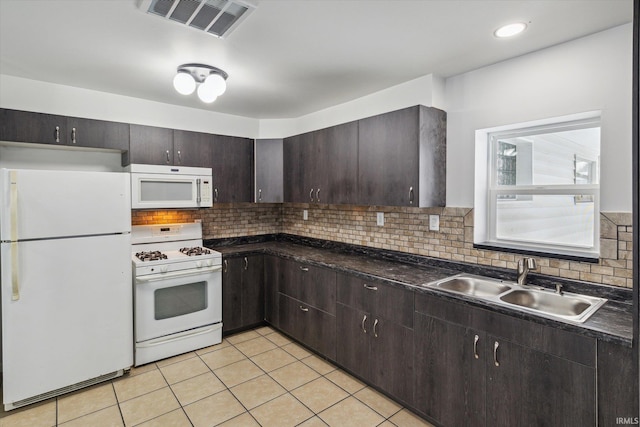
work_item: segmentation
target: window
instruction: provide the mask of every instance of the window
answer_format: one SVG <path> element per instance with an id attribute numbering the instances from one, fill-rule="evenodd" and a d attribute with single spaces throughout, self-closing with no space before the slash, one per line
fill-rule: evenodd
<path id="1" fill-rule="evenodd" d="M 597 258 L 599 254 L 599 182 L 600 124 L 598 116 L 585 119 L 562 121 L 541 125 L 504 128 L 480 132 L 484 139 L 485 150 L 477 151 L 476 167 L 485 171 L 484 177 L 476 171 L 476 228 L 474 238 L 475 244 L 518 250 L 578 257 Z M 478 216 L 478 205 L 485 211 Z M 486 181 L 478 186 L 478 179 Z M 487 163 L 483 168 L 482 159 Z"/>

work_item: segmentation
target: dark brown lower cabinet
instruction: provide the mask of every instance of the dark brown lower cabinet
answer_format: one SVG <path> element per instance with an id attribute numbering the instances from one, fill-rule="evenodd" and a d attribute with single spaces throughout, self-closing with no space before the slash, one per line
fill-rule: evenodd
<path id="1" fill-rule="evenodd" d="M 280 328 L 287 333 L 327 358 L 335 361 L 336 343 L 336 317 L 328 313 L 318 309 L 306 303 L 283 294 L 279 294 L 279 304 L 281 315 Z"/>
<path id="2" fill-rule="evenodd" d="M 416 312 L 414 321 L 415 335 L 415 406 L 418 410 L 444 426 L 483 425 L 485 417 L 485 394 L 486 362 L 483 351 L 486 344 L 485 335 L 469 328 L 444 321 Z"/>
<path id="3" fill-rule="evenodd" d="M 413 368 L 414 330 L 372 314 L 364 312 L 352 307 L 338 303 L 337 308 L 337 323 L 338 331 L 336 357 L 337 362 L 358 376 L 406 404 L 413 405 Z"/>
<path id="4" fill-rule="evenodd" d="M 264 316 L 263 255 L 245 255 L 233 257 L 224 257 L 223 262 L 222 290 L 223 298 L 223 332 L 228 333 L 243 328 L 258 324 L 264 320 Z"/>
<path id="5" fill-rule="evenodd" d="M 596 425 L 596 397 L 595 340 L 522 320 L 459 304 L 441 301 L 437 298 L 421 295 L 416 297 L 415 330 L 416 353 L 415 366 L 416 409 L 442 426 L 470 425 L 501 426 L 573 426 L 580 427 Z M 431 316 L 433 310 L 438 317 Z"/>
<path id="6" fill-rule="evenodd" d="M 264 284 L 265 294 L 264 298 L 265 312 L 265 320 L 273 326 L 279 329 L 280 325 L 279 319 L 280 317 L 279 308 L 279 285 L 280 281 L 279 274 L 281 270 L 280 267 L 280 258 L 275 256 L 265 255 L 264 258 Z"/>
<path id="7" fill-rule="evenodd" d="M 634 364 L 633 349 L 622 345 L 603 341 L 598 341 L 598 426 L 616 426 L 633 423 L 638 424 L 638 418 L 640 414 L 638 403 L 639 388 L 638 379 L 638 367 Z"/>

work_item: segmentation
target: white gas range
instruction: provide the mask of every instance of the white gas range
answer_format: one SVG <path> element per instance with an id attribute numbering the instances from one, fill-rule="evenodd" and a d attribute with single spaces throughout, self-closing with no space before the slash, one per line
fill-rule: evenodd
<path id="1" fill-rule="evenodd" d="M 203 247 L 201 223 L 196 223 L 133 226 L 131 235 L 135 309 L 135 366 L 220 343 L 222 338 L 222 257 L 220 253 Z"/>

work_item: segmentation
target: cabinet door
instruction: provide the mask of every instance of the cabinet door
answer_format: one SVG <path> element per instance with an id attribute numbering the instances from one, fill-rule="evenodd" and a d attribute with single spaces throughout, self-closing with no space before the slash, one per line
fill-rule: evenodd
<path id="1" fill-rule="evenodd" d="M 315 156 L 315 171 L 314 185 L 316 189 L 316 202 L 336 204 L 357 204 L 357 193 L 358 143 L 358 122 L 352 122 L 332 127 L 314 132 Z"/>
<path id="2" fill-rule="evenodd" d="M 485 377 L 487 351 L 483 351 L 487 344 L 484 333 L 447 322 L 416 312 L 414 328 L 415 340 L 415 357 L 414 361 L 415 377 L 415 394 L 414 405 L 416 409 L 444 426 L 485 425 Z"/>
<path id="3" fill-rule="evenodd" d="M 280 293 L 279 296 L 279 301 L 278 305 L 280 310 L 279 325 L 282 331 L 301 341 L 303 340 L 302 329 L 300 322 L 301 305 L 299 301 L 284 294 Z"/>
<path id="4" fill-rule="evenodd" d="M 279 274 L 281 270 L 280 265 L 280 258 L 273 256 L 265 255 L 264 260 L 264 264 L 265 296 L 265 320 L 278 329 L 280 327 L 279 320 L 279 297 L 278 297 L 280 285 Z"/>
<path id="5" fill-rule="evenodd" d="M 299 295 L 300 300 L 330 314 L 335 315 L 336 297 L 336 275 L 335 271 L 329 269 L 308 265 L 300 264 L 301 277 Z"/>
<path id="6" fill-rule="evenodd" d="M 418 206 L 419 148 L 419 107 L 408 108 L 360 120 L 359 127 L 358 163 L 359 175 L 358 180 L 359 186 L 359 204 L 370 205 L 411 206 Z"/>
<path id="7" fill-rule="evenodd" d="M 242 293 L 241 297 L 242 315 L 242 327 L 258 324 L 264 320 L 264 295 L 263 276 L 264 272 L 262 255 L 250 255 L 242 258 Z"/>
<path id="8" fill-rule="evenodd" d="M 0 140 L 5 141 L 64 145 L 66 141 L 66 117 L 49 114 L 37 113 L 7 109 L 1 109 L 0 132 Z"/>
<path id="9" fill-rule="evenodd" d="M 299 304 L 298 320 L 301 331 L 300 336 L 300 340 L 304 343 L 324 356 L 332 360 L 336 360 L 336 317 L 324 311 L 316 309 L 303 301 Z"/>
<path id="10" fill-rule="evenodd" d="M 222 291 L 223 305 L 223 331 L 228 332 L 241 327 L 242 323 L 242 284 L 243 258 L 237 257 L 223 259 Z"/>
<path id="11" fill-rule="evenodd" d="M 638 404 L 638 367 L 634 362 L 633 349 L 616 344 L 603 341 L 599 341 L 597 347 L 597 362 L 598 422 L 598 426 L 615 426 L 617 417 L 628 418 L 637 417 L 639 413 Z"/>
<path id="12" fill-rule="evenodd" d="M 283 203 L 283 139 L 262 139 L 255 142 L 255 164 L 256 176 L 255 201 L 258 203 Z"/>
<path id="13" fill-rule="evenodd" d="M 280 292 L 295 299 L 301 299 L 302 274 L 308 270 L 308 265 L 299 263 L 295 261 L 284 259 L 280 259 L 279 263 L 280 269 Z"/>
<path id="14" fill-rule="evenodd" d="M 595 369 L 498 338 L 488 335 L 488 355 L 486 401 L 486 426 L 541 425 L 556 425 L 582 427 L 596 425 L 595 400 Z"/>
<path id="15" fill-rule="evenodd" d="M 414 397 L 413 392 L 414 362 L 414 331 L 408 328 L 375 315 L 369 336 L 371 343 L 370 357 L 371 361 L 371 376 L 373 383 L 392 396 L 401 400 L 406 404 L 413 404 Z"/>
<path id="16" fill-rule="evenodd" d="M 354 308 L 341 304 L 337 304 L 337 329 L 340 333 L 337 335 L 336 350 L 336 361 L 350 371 L 364 379 L 370 379 L 370 363 L 369 336 L 372 332 L 373 321 L 370 314 Z"/>
<path id="17" fill-rule="evenodd" d="M 68 145 L 72 145 L 85 147 L 114 149 L 124 151 L 128 149 L 130 144 L 129 140 L 130 124 L 71 117 L 70 117 L 67 120 L 67 134 L 66 139 Z"/>
<path id="18" fill-rule="evenodd" d="M 170 129 L 132 124 L 130 126 L 130 145 L 127 159 L 122 162 L 125 164 L 144 164 L 167 165 L 173 165 L 173 143 L 174 131 Z"/>
<path id="19" fill-rule="evenodd" d="M 311 202 L 310 193 L 311 187 L 307 188 L 310 183 L 308 178 L 309 174 L 306 170 L 310 161 L 308 157 L 309 146 L 313 143 L 313 133 L 307 133 L 283 139 L 283 176 L 284 202 L 307 203 Z"/>
<path id="20" fill-rule="evenodd" d="M 254 147 L 253 140 L 236 137 L 214 135 L 214 145 L 211 166 L 213 170 L 214 202 L 224 203 L 243 202 L 253 202 L 254 176 Z"/>
<path id="21" fill-rule="evenodd" d="M 212 160 L 214 148 L 214 140 L 215 136 L 211 134 L 179 130 L 174 130 L 173 138 L 173 163 L 177 166 L 200 167 L 212 168 Z"/>

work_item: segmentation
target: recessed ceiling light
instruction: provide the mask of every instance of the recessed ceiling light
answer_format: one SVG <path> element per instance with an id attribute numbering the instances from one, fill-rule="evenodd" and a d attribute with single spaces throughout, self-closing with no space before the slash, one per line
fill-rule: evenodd
<path id="1" fill-rule="evenodd" d="M 494 32 L 494 35 L 499 38 L 505 38 L 514 36 L 520 33 L 526 29 L 527 24 L 521 22 L 519 23 L 515 23 L 506 25 L 499 28 Z"/>

